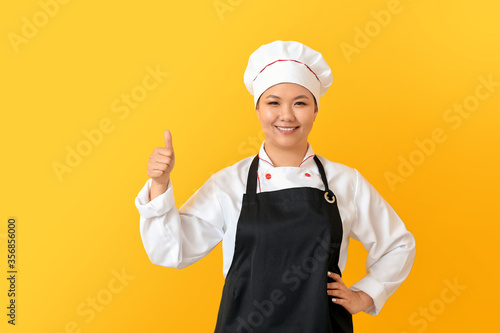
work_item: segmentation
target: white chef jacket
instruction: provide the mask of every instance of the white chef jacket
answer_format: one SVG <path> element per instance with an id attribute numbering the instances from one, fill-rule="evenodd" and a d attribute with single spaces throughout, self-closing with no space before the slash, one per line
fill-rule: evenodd
<path id="1" fill-rule="evenodd" d="M 250 156 L 213 174 L 179 209 L 176 209 L 171 179 L 165 192 L 149 202 L 149 194 L 152 179 L 148 179 L 136 198 L 135 203 L 140 215 L 140 233 L 146 252 L 153 264 L 182 269 L 196 262 L 208 254 L 222 239 L 223 255 L 223 274 L 225 278 L 231 264 L 234 253 L 237 225 L 242 203 L 242 197 L 245 192 L 249 168 L 254 156 Z M 367 275 L 349 288 L 354 291 L 362 290 L 374 299 L 374 305 L 364 310 L 367 314 L 378 315 L 386 301 L 404 281 L 410 272 L 415 256 L 415 240 L 395 211 L 357 170 L 341 164 L 330 161 L 318 155 L 324 167 L 329 187 L 335 193 L 343 227 L 343 237 L 340 251 L 339 266 L 341 272 L 345 269 L 349 242 L 349 238 L 361 241 L 368 254 L 366 262 Z M 324 189 L 324 185 L 313 157 L 315 155 L 310 144 L 301 164 L 297 167 L 286 166 L 275 167 L 265 150 L 263 142 L 259 151 L 258 177 L 257 192 L 271 191 L 295 187 L 310 187 Z"/>

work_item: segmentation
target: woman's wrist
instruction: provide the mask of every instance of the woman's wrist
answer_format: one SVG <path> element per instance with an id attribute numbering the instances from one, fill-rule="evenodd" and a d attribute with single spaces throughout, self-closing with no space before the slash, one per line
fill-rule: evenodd
<path id="1" fill-rule="evenodd" d="M 165 192 L 168 187 L 168 184 L 170 180 L 170 178 L 169 178 L 166 183 L 159 183 L 154 180 L 153 179 L 151 183 L 150 196 L 150 201 L 154 199 Z"/>
<path id="2" fill-rule="evenodd" d="M 359 296 L 361 303 L 361 311 L 363 311 L 370 307 L 374 305 L 373 299 L 367 294 L 364 292 L 360 290 L 359 291 L 355 291 L 355 293 Z"/>

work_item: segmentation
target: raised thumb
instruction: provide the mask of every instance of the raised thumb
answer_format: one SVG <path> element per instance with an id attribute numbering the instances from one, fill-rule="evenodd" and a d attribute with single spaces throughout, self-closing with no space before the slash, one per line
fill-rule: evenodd
<path id="1" fill-rule="evenodd" d="M 173 148 L 172 141 L 172 136 L 169 130 L 165 130 L 164 134 L 165 148 Z"/>

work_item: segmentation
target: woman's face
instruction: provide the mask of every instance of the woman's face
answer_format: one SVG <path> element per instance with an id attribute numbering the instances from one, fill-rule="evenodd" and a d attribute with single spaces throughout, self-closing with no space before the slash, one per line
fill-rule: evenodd
<path id="1" fill-rule="evenodd" d="M 273 145 L 285 148 L 302 147 L 307 141 L 318 111 L 313 95 L 309 90 L 300 85 L 292 83 L 280 83 L 269 88 L 261 95 L 256 108 L 258 118 L 266 138 L 266 142 Z"/>

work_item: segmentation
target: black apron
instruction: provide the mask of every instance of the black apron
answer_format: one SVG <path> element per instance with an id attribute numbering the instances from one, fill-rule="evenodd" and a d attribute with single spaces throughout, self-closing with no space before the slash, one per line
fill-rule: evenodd
<path id="1" fill-rule="evenodd" d="M 258 155 L 252 161 L 248 176 L 246 192 L 243 196 L 241 210 L 236 231 L 234 256 L 226 278 L 219 309 L 215 333 L 252 333 L 256 332 L 277 333 L 310 333 L 353 332 L 352 315 L 342 306 L 332 302 L 332 296 L 327 294 L 327 282 L 334 282 L 327 275 L 328 270 L 341 275 L 338 263 L 343 233 L 343 229 L 335 195 L 329 189 L 323 165 L 315 155 L 314 157 L 326 190 L 309 187 L 300 187 L 256 193 L 257 173 L 259 160 Z"/>

